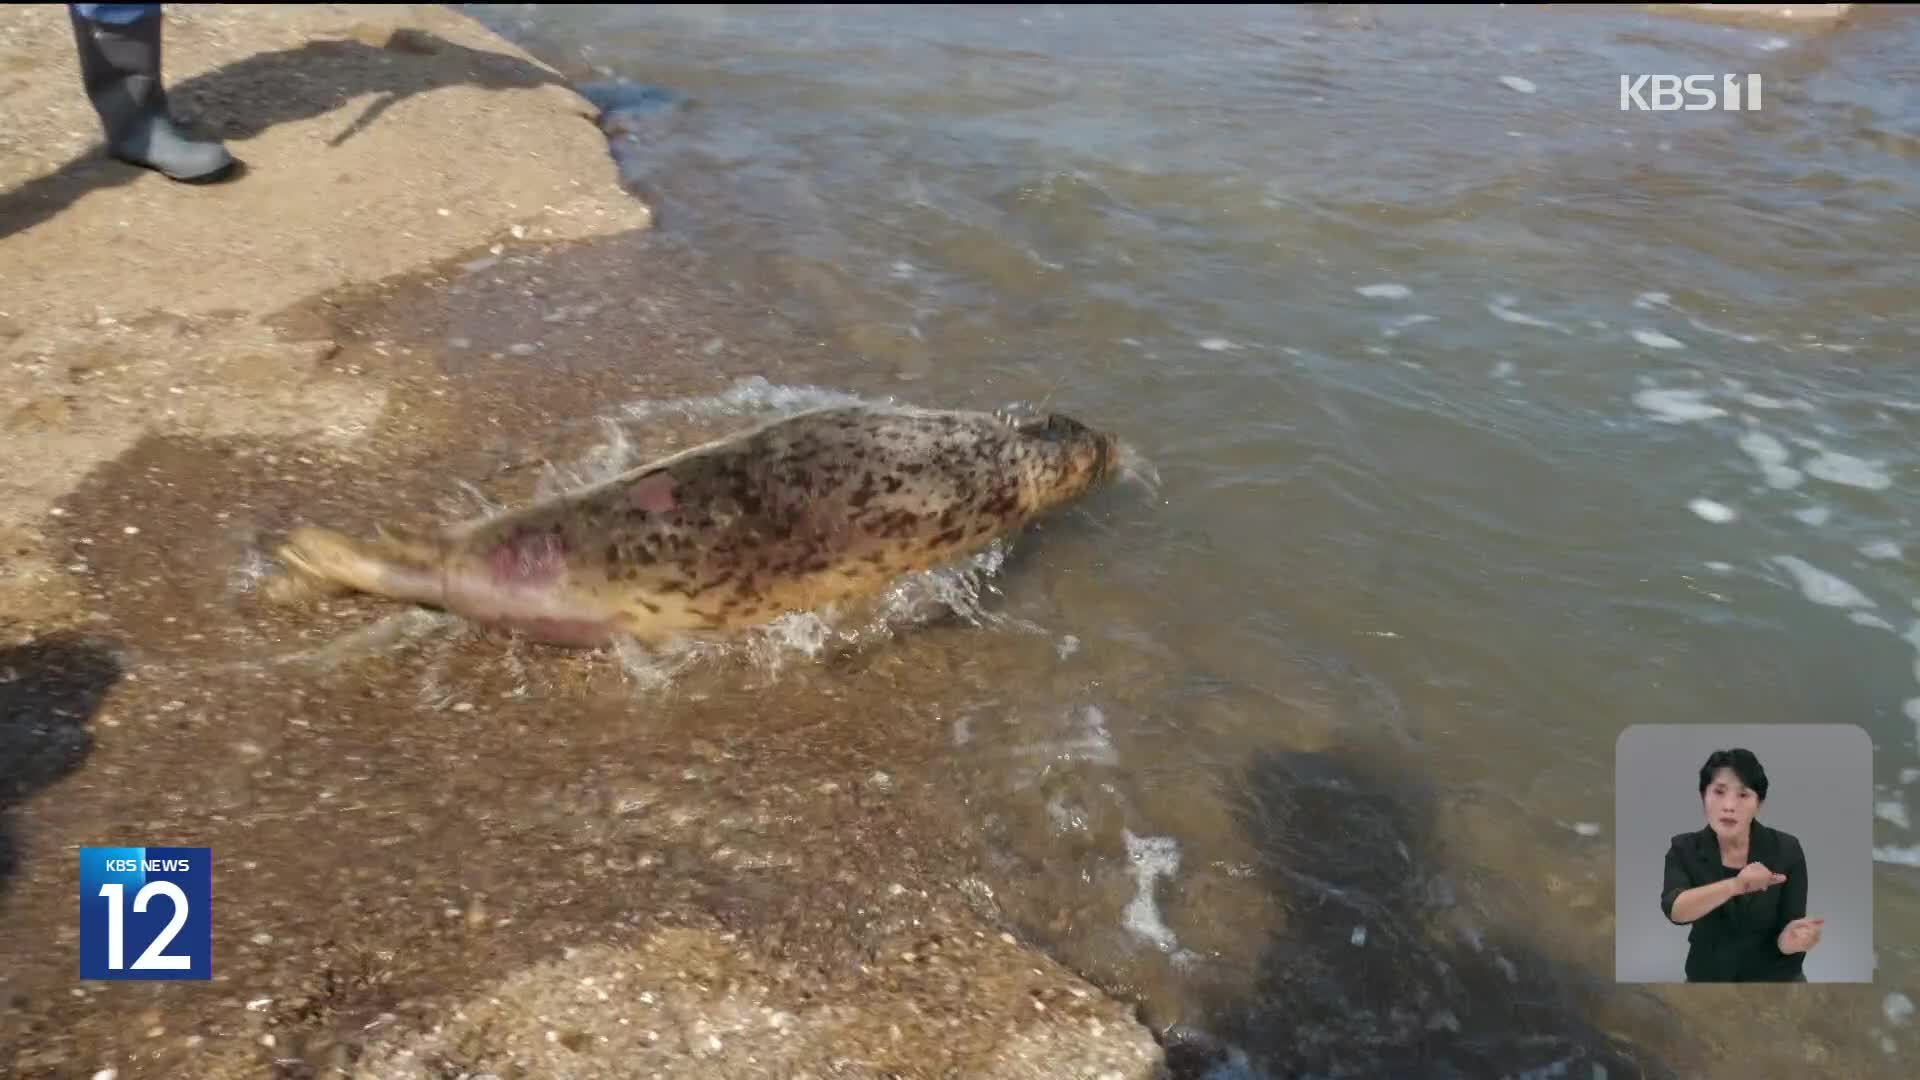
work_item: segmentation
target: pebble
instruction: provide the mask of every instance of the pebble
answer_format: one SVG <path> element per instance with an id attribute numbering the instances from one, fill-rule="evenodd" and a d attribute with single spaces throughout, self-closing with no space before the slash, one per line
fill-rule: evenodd
<path id="1" fill-rule="evenodd" d="M 92 1080 L 116 1080 L 117 1076 L 117 1070 L 110 1068 L 104 1068 L 93 1074 Z"/>

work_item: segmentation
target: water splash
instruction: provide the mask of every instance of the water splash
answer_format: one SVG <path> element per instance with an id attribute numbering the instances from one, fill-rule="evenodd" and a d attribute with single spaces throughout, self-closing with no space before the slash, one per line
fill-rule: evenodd
<path id="1" fill-rule="evenodd" d="M 277 576 L 279 569 L 278 562 L 258 546 L 250 544 L 228 574 L 227 587 L 230 594 L 236 596 L 250 595 L 261 591 L 264 582 Z"/>
<path id="2" fill-rule="evenodd" d="M 1126 907 L 1122 923 L 1130 933 L 1163 952 L 1171 952 L 1178 948 L 1177 937 L 1162 917 L 1154 896 L 1156 879 L 1165 876 L 1171 881 L 1177 873 L 1180 865 L 1180 854 L 1177 842 L 1170 836 L 1138 836 L 1130 830 L 1123 830 L 1123 839 L 1136 887 L 1135 896 Z"/>
<path id="3" fill-rule="evenodd" d="M 1160 499 L 1160 470 L 1132 445 L 1122 441 L 1117 447 L 1116 462 L 1116 474 L 1123 484 L 1134 484 L 1143 490 L 1151 501 Z"/>
<path id="4" fill-rule="evenodd" d="M 627 637 L 616 641 L 612 654 L 635 689 L 648 694 L 669 691 L 693 671 L 729 664 L 743 666 L 767 685 L 775 684 L 795 664 L 815 664 L 836 650 L 858 650 L 884 642 L 904 632 L 952 617 L 979 628 L 1011 630 L 1053 640 L 1052 630 L 992 607 L 990 598 L 1000 592 L 989 580 L 1000 571 L 1011 551 L 1011 542 L 1003 538 L 980 552 L 957 563 L 904 576 L 874 600 L 789 613 L 727 641 L 689 636 L 651 647 Z"/>
<path id="5" fill-rule="evenodd" d="M 676 416 L 692 420 L 789 413 L 836 406 L 867 405 L 893 406 L 899 403 L 891 397 L 869 398 L 817 386 L 775 384 L 761 375 L 739 379 L 731 388 L 716 394 L 671 399 L 639 400 L 622 405 L 620 412 L 627 420 L 642 420 L 665 416 Z"/>

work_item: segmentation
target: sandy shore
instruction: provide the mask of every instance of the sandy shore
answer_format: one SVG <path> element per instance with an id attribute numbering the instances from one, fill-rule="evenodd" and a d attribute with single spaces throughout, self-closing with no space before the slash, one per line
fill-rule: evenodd
<path id="1" fill-rule="evenodd" d="M 324 648 L 362 608 L 266 614 L 229 586 L 259 532 L 315 516 L 355 525 L 389 514 L 438 515 L 423 493 L 474 477 L 534 436 L 591 425 L 591 407 L 616 389 L 709 388 L 773 366 L 685 265 L 650 267 L 650 294 L 561 303 L 542 261 L 554 244 L 576 252 L 574 288 L 592 291 L 596 256 L 631 271 L 629 249 L 594 249 L 649 228 L 653 211 L 620 186 L 591 106 L 548 67 L 445 7 L 169 7 L 165 70 L 179 113 L 224 136 L 249 173 L 222 187 L 189 188 L 100 157 L 61 5 L 13 8 L 0 23 L 0 396 L 0 891 L 0 1056 L 22 1077 L 518 1075 L 1148 1077 L 1163 1055 L 1131 1010 L 1007 934 L 966 876 L 970 833 L 939 798 L 939 735 L 883 724 L 818 735 L 847 711 L 840 701 L 794 700 L 784 728 L 716 706 L 653 713 L 640 741 L 630 707 L 590 659 L 510 654 L 472 637 L 446 637 L 424 675 L 416 656 L 315 673 L 262 659 Z M 146 843 L 212 846 L 220 882 L 213 984 L 80 984 L 73 908 L 79 846 Z M 548 354 L 580 348 L 570 373 L 529 375 L 514 344 L 530 323 Z M 657 359 L 644 375 L 608 374 L 589 362 L 616 343 Z M 442 355 L 455 311 L 473 359 Z M 502 499 L 532 490 L 516 475 L 489 489 Z"/>

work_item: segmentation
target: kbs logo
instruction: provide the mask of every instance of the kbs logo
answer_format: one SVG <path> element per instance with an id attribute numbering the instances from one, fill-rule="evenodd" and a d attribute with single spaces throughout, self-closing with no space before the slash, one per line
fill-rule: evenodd
<path id="1" fill-rule="evenodd" d="M 81 979 L 86 980 L 207 980 L 211 978 L 211 860 L 208 848 L 81 848 L 80 897 Z"/>
<path id="2" fill-rule="evenodd" d="M 1756 73 L 1742 76 L 1729 74 L 1719 76 L 1703 75 L 1686 76 L 1660 75 L 1619 76 L 1620 111 L 1709 111 L 1717 108 L 1728 111 L 1759 111 L 1762 106 L 1762 76 Z"/>

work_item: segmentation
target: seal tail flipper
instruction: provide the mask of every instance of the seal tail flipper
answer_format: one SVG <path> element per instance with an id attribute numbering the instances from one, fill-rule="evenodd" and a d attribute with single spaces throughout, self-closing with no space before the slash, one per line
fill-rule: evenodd
<path id="1" fill-rule="evenodd" d="M 333 594 L 359 592 L 401 600 L 438 604 L 442 600 L 443 580 L 437 557 L 421 543 L 385 533 L 373 542 L 358 541 L 333 530 L 307 527 L 295 530 L 275 553 L 291 572 L 290 584 L 276 591 L 283 598 L 298 593 L 294 582 L 310 591 Z"/>

